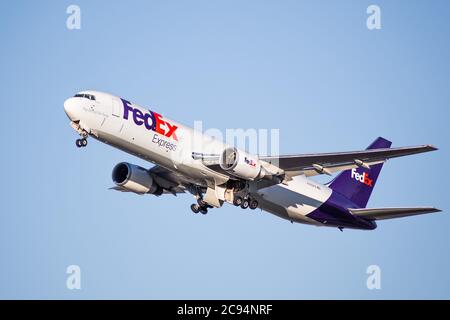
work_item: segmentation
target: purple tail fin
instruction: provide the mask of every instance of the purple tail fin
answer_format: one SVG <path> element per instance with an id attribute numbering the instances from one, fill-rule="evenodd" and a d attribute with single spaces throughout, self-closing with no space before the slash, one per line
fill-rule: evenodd
<path id="1" fill-rule="evenodd" d="M 360 207 L 365 209 L 380 172 L 382 168 L 383 164 L 372 165 L 369 169 L 362 167 L 344 171 L 337 176 L 330 184 L 329 186 L 332 190 L 341 194 Z M 389 148 L 393 142 L 389 141 L 379 136 L 367 149 L 372 149 Z"/>

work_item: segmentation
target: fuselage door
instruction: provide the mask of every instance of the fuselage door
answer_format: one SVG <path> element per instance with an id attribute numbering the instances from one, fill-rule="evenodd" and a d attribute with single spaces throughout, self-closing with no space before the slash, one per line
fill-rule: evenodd
<path id="1" fill-rule="evenodd" d="M 120 117 L 120 115 L 122 107 L 121 103 L 119 99 L 115 97 L 113 97 L 112 100 L 112 115 L 116 117 Z"/>
<path id="2" fill-rule="evenodd" d="M 115 97 L 111 97 L 111 103 L 105 104 L 108 106 L 109 112 L 105 110 L 106 113 L 111 113 L 105 119 L 102 124 L 102 130 L 104 134 L 109 135 L 116 135 L 117 133 L 121 133 L 124 125 L 124 122 L 122 118 L 122 105 L 121 100 Z M 110 142 L 111 137 L 108 137 L 107 141 Z"/>

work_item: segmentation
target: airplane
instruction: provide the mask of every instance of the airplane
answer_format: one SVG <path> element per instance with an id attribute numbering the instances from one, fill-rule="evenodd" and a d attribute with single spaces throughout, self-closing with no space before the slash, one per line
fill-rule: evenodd
<path id="1" fill-rule="evenodd" d="M 113 190 L 158 196 L 169 194 L 191 193 L 197 201 L 190 208 L 195 213 L 206 214 L 210 208 L 220 208 L 226 202 L 244 209 L 261 209 L 294 223 L 337 228 L 342 231 L 346 229 L 372 230 L 377 227 L 377 221 L 442 211 L 433 207 L 399 207 L 367 208 L 367 204 L 384 163 L 388 159 L 438 150 L 433 145 L 424 145 L 392 148 L 389 140 L 379 137 L 365 150 L 345 152 L 270 156 L 251 154 L 167 118 L 156 112 L 122 98 L 103 92 L 89 90 L 79 92 L 64 102 L 64 109 L 72 127 L 81 136 L 76 141 L 76 146 L 82 148 L 87 146 L 88 136 L 154 164 L 150 169 L 124 162 L 118 164 L 112 169 Z M 331 175 L 339 173 L 329 184 L 321 184 L 309 178 L 321 174 Z"/>

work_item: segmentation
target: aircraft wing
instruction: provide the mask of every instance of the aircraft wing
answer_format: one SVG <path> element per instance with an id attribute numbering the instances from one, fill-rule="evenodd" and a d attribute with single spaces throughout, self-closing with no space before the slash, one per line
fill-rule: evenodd
<path id="1" fill-rule="evenodd" d="M 352 214 L 357 216 L 371 220 L 381 220 L 398 218 L 416 215 L 438 212 L 442 211 L 433 207 L 406 207 L 404 208 L 398 207 L 396 208 L 374 208 L 352 209 L 348 209 Z"/>
<path id="2" fill-rule="evenodd" d="M 366 167 L 383 162 L 389 159 L 426 152 L 437 150 L 437 148 L 431 145 L 421 145 L 419 146 L 392 148 L 372 149 L 357 151 L 330 153 L 302 154 L 296 155 L 274 156 L 263 156 L 259 159 L 268 162 L 284 170 L 287 175 L 292 176 L 303 174 L 307 176 L 311 176 L 319 174 L 331 174 L 334 172 L 346 170 L 361 166 Z"/>
<path id="3" fill-rule="evenodd" d="M 177 193 L 184 193 L 184 189 L 183 183 L 186 182 L 185 177 L 179 174 L 174 171 L 169 170 L 163 167 L 156 165 L 149 170 L 150 174 L 154 177 L 156 183 L 164 189 L 164 193 L 171 193 L 175 195 Z"/>
<path id="4" fill-rule="evenodd" d="M 172 188 L 169 190 L 165 189 L 163 190 L 163 194 L 171 194 L 175 195 L 179 193 L 183 193 L 185 192 L 183 188 L 175 187 L 176 188 Z M 110 190 L 114 190 L 122 192 L 131 192 L 131 191 L 127 189 L 120 186 L 114 186 L 109 188 Z"/>

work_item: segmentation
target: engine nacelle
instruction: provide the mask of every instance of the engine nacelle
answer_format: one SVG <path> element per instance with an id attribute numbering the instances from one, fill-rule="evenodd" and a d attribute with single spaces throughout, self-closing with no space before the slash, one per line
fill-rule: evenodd
<path id="1" fill-rule="evenodd" d="M 162 194 L 163 189 L 155 183 L 152 177 L 147 170 L 139 166 L 124 162 L 122 162 L 115 166 L 112 172 L 112 177 L 113 181 L 116 185 L 121 187 L 132 192 L 139 194 L 144 194 L 148 193 L 158 195 Z"/>
<path id="2" fill-rule="evenodd" d="M 220 158 L 220 167 L 227 172 L 237 177 L 252 180 L 263 178 L 265 170 L 261 166 L 261 164 L 258 157 L 253 155 L 246 153 L 235 148 L 226 148 L 223 152 Z"/>

